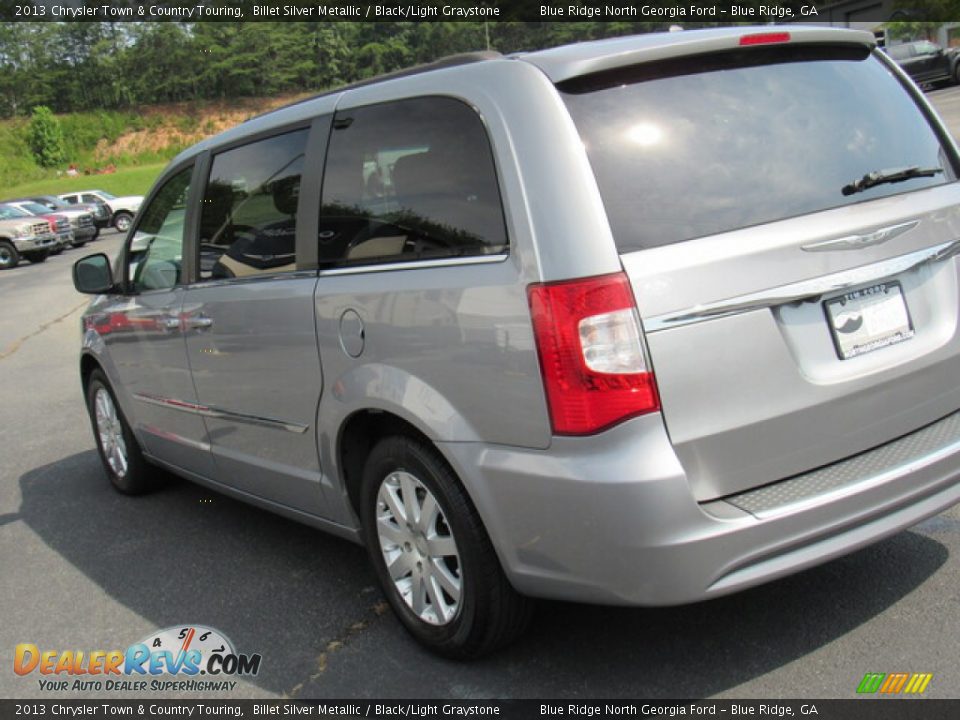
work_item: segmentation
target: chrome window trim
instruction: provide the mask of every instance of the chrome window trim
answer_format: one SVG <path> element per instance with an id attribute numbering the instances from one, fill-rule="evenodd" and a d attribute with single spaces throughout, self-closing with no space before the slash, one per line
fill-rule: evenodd
<path id="1" fill-rule="evenodd" d="M 236 286 L 270 281 L 309 278 L 316 278 L 316 270 L 292 270 L 283 272 L 270 274 L 266 273 L 237 278 L 229 278 L 207 279 L 189 284 L 185 289 L 190 290 L 226 286 Z"/>
<path id="2" fill-rule="evenodd" d="M 493 255 L 483 255 L 466 257 L 440 258 L 433 260 L 419 260 L 391 263 L 385 263 L 365 265 L 354 267 L 339 267 L 319 271 L 320 277 L 361 274 L 405 270 L 498 263 L 506 261 L 509 257 L 509 253 L 498 253 Z"/>
<path id="3" fill-rule="evenodd" d="M 943 261 L 960 253 L 960 238 L 951 241 L 893 258 L 847 270 L 754 293 L 734 297 L 721 301 L 643 319 L 643 325 L 646 332 L 655 332 L 670 328 L 681 327 L 719 318 L 726 317 L 800 301 L 818 301 L 822 296 L 870 282 L 878 282 L 925 265 Z"/>

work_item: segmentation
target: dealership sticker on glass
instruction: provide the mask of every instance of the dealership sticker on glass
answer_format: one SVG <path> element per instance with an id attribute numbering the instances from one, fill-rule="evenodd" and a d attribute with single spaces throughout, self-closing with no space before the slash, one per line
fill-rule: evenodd
<path id="1" fill-rule="evenodd" d="M 823 304 L 838 355 L 841 359 L 845 360 L 910 339 L 915 334 L 900 284 L 896 282 L 885 282 L 852 291 L 840 296 L 826 300 Z"/>

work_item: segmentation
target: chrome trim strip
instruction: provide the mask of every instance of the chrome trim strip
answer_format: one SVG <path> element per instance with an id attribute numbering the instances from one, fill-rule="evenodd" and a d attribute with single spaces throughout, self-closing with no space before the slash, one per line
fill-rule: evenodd
<path id="1" fill-rule="evenodd" d="M 440 258 L 433 260 L 418 260 L 403 262 L 375 264 L 352 267 L 344 267 L 334 268 L 318 271 L 321 277 L 331 276 L 348 275 L 415 269 L 499 263 L 505 261 L 509 256 L 508 252 L 498 254 L 448 258 Z"/>
<path id="2" fill-rule="evenodd" d="M 960 239 L 952 241 L 879 262 L 815 278 L 678 311 L 643 319 L 644 330 L 649 333 L 671 328 L 684 326 L 800 301 L 819 301 L 822 296 L 870 282 L 879 282 L 919 268 L 924 265 L 942 261 L 960 253 Z"/>
<path id="3" fill-rule="evenodd" d="M 253 283 L 280 280 L 289 280 L 316 277 L 316 270 L 292 270 L 278 273 L 262 273 L 244 277 L 234 278 L 203 279 L 185 286 L 189 289 L 198 289 L 228 285 L 252 284 Z"/>
<path id="4" fill-rule="evenodd" d="M 133 397 L 137 400 L 145 403 L 207 417 L 229 420 L 279 429 L 298 434 L 303 434 L 308 430 L 308 426 L 288 421 L 267 417 L 235 412 L 220 408 L 139 393 L 135 393 Z"/>
<path id="5" fill-rule="evenodd" d="M 140 424 L 139 429 L 156 437 L 190 447 L 202 451 L 207 452 L 211 452 L 211 446 L 207 443 L 184 437 L 171 432 L 162 430 L 151 425 L 146 425 Z"/>
<path id="6" fill-rule="evenodd" d="M 921 220 L 915 220 L 884 228 L 862 235 L 852 235 L 809 244 L 801 246 L 801 250 L 809 252 L 837 251 L 854 250 L 883 243 L 913 229 L 919 224 Z"/>

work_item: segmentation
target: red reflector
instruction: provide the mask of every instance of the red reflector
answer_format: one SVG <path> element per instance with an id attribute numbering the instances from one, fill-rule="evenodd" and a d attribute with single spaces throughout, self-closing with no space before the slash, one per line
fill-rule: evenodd
<path id="1" fill-rule="evenodd" d="M 742 36 L 739 41 L 739 45 L 744 46 L 782 43 L 789 42 L 791 37 L 789 32 L 773 32 L 771 33 L 761 33 L 746 35 Z"/>
<path id="2" fill-rule="evenodd" d="M 579 280 L 534 284 L 527 289 L 534 332 L 553 431 L 557 435 L 582 435 L 596 433 L 629 418 L 658 410 L 659 404 L 653 375 L 648 369 L 641 349 L 639 322 L 632 290 L 626 275 L 622 272 Z M 592 368 L 619 368 L 617 362 L 626 362 L 630 372 L 603 372 Z"/>

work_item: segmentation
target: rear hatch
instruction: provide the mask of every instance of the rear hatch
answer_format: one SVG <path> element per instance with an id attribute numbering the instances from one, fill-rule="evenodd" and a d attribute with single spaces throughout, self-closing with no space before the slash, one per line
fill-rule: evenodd
<path id="1" fill-rule="evenodd" d="M 953 257 L 960 235 L 960 197 L 955 150 L 921 98 L 864 42 L 802 42 L 802 34 L 768 33 L 753 41 L 734 41 L 730 49 L 611 68 L 557 83 L 583 140 L 642 319 L 667 429 L 699 501 L 727 496 L 848 457 L 911 432 L 960 408 L 957 268 Z"/>

